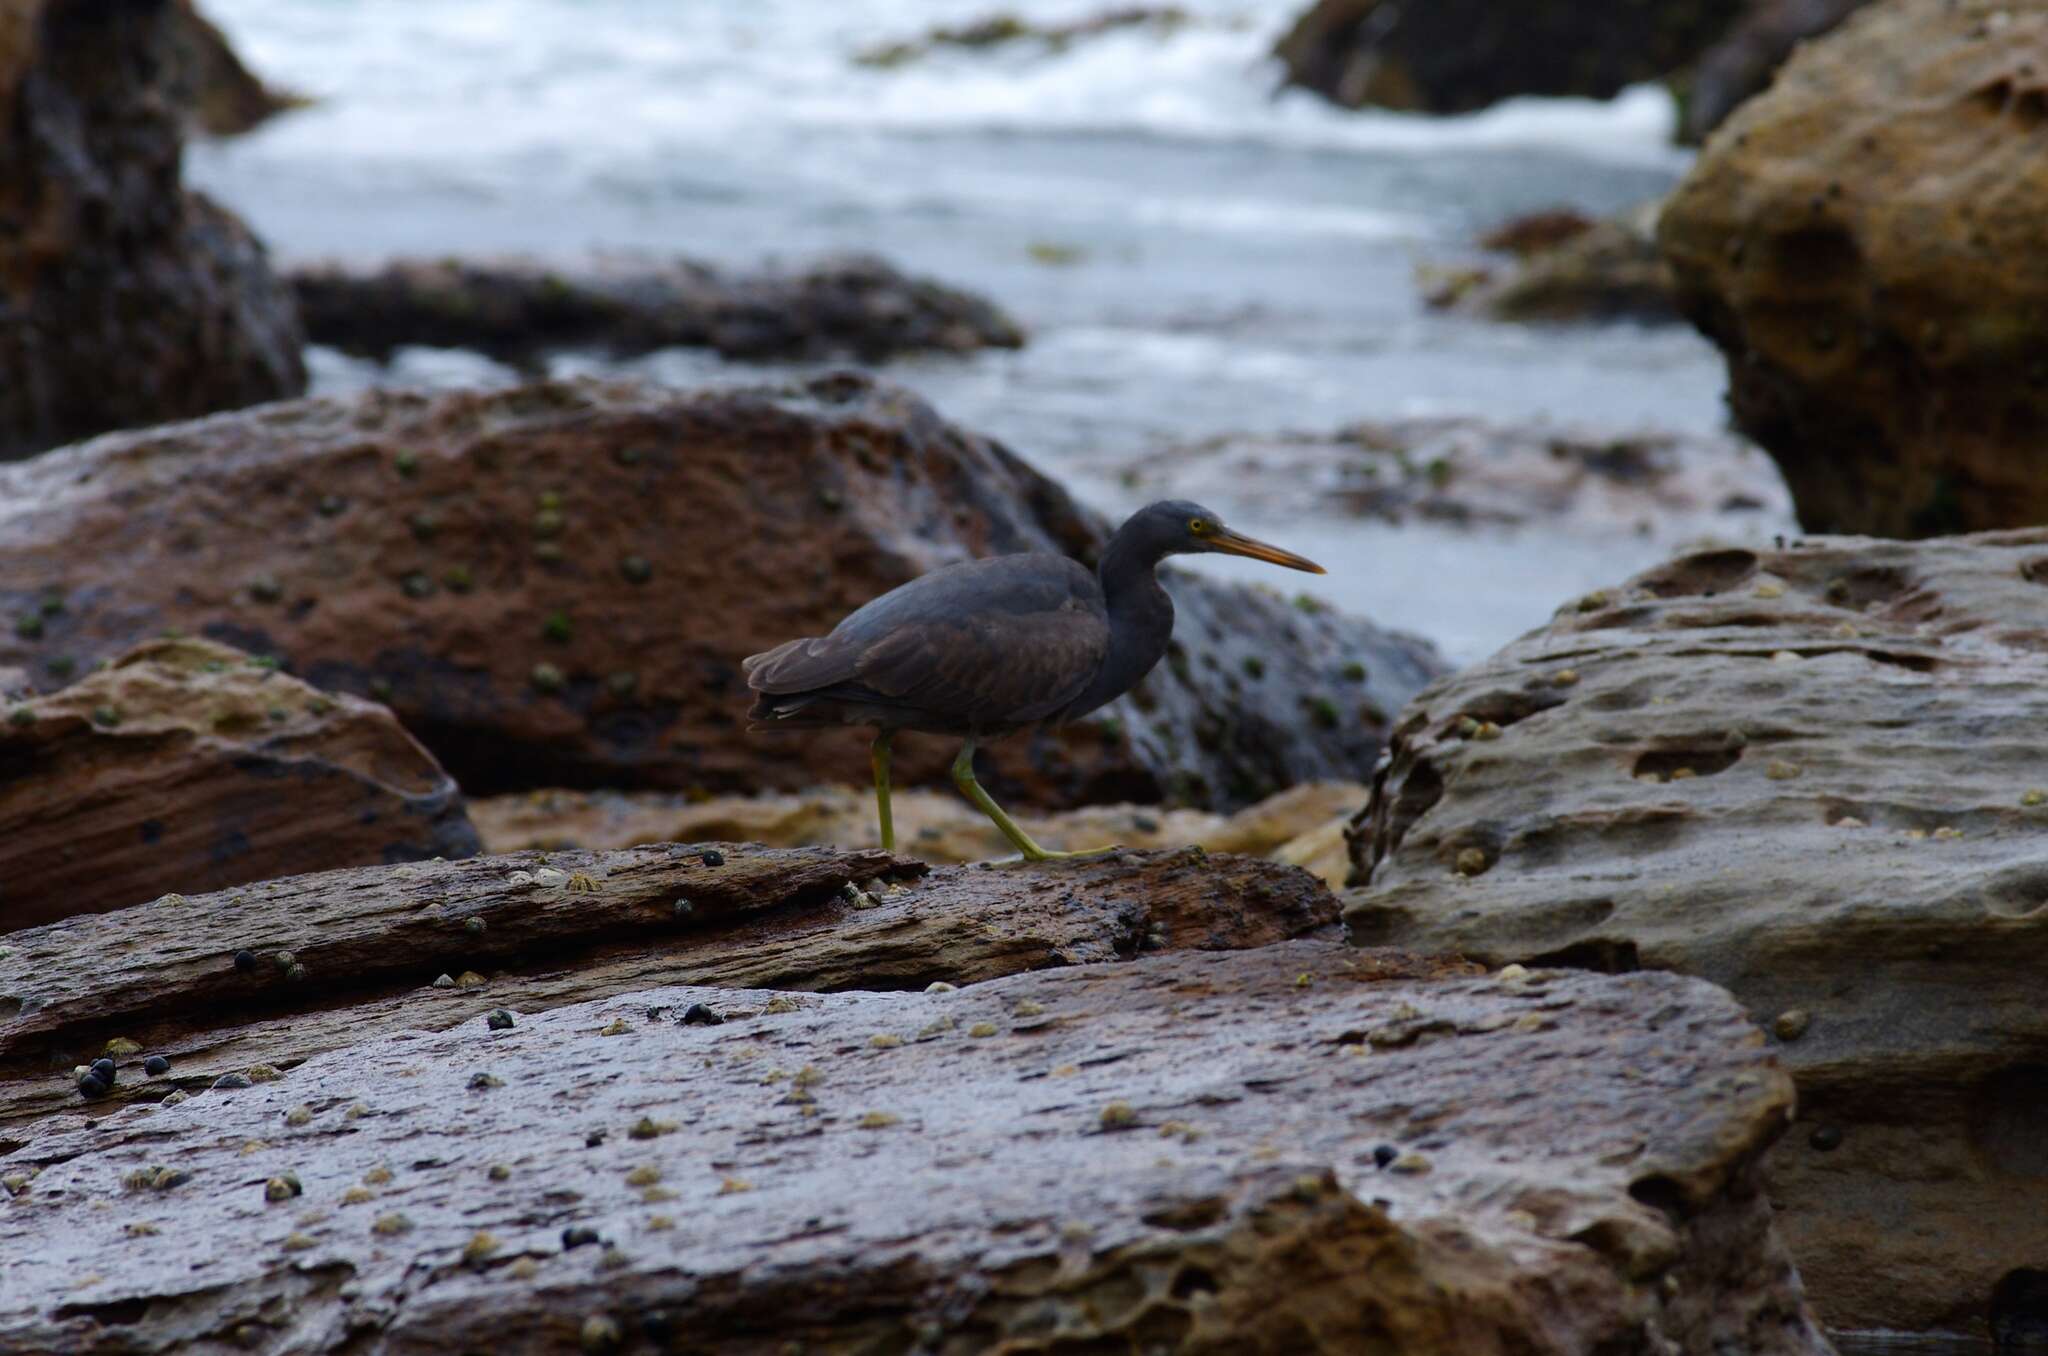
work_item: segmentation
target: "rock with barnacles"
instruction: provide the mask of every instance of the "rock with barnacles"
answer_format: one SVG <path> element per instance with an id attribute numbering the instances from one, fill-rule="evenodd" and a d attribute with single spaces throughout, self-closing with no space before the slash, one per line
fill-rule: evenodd
<path id="1" fill-rule="evenodd" d="M 148 640 L 101 670 L 16 708 L 34 714 L 28 723 L 0 722 L 0 870 L 0 931 L 157 899 L 159 930 L 176 930 L 197 893 L 303 871 L 475 852 L 476 840 L 454 782 L 384 709 L 356 698 L 328 694 L 260 663 L 250 654 L 204 640 Z M 79 656 L 72 631 L 81 603 L 60 593 L 35 645 L 44 661 Z"/>
<path id="2" fill-rule="evenodd" d="M 1403 713 L 1386 770 L 1351 834 L 1358 885 L 1344 896 L 1352 938 L 1531 967 L 1518 987 L 1536 988 L 1544 967 L 1675 970 L 1726 984 L 1746 1006 L 1799 1081 L 1801 1117 L 1830 1129 L 1826 1156 L 1806 1132 L 1785 1138 L 1769 1159 L 1770 1190 L 1819 1312 L 1840 1328 L 1924 1331 L 1984 1320 L 2001 1283 L 2048 1257 L 2048 1181 L 2038 1128 L 2048 1114 L 2048 1008 L 2040 1001 L 2048 938 L 2048 819 L 2025 792 L 2038 781 L 2048 712 L 2048 529 L 1909 543 L 1817 538 L 1778 550 L 1703 550 L 1639 576 L 1427 691 Z M 1483 744 L 1459 736 L 1466 719 L 1497 724 L 1501 737 Z M 1568 661 L 1580 681 L 1560 689 L 1550 677 Z"/>
<path id="3" fill-rule="evenodd" d="M 294 1090 L 320 1106 L 355 1097 L 405 1114 L 365 1119 L 321 1145 L 321 1192 L 403 1162 L 378 1183 L 376 1213 L 350 1207 L 300 1229 L 316 1240 L 319 1271 L 303 1271 L 280 1209 L 181 1209 L 156 1247 L 126 1226 L 166 1217 L 155 1191 L 109 1192 L 146 1132 L 149 1149 L 211 1183 L 249 1178 L 243 1145 L 275 1122 L 260 1098 L 227 1099 L 207 1112 L 88 1126 L 73 1112 L 7 1134 L 0 1171 L 41 1164 L 31 1192 L 7 1202 L 8 1284 L 0 1292 L 0 1350 L 194 1351 L 190 1311 L 259 1313 L 307 1354 L 359 1348 L 361 1314 L 377 1315 L 377 1344 L 397 1350 L 631 1349 L 673 1339 L 707 1351 L 1039 1351 L 1056 1328 L 1062 1349 L 1295 1353 L 1587 1351 L 1813 1356 L 1826 1352 L 1756 1179 L 1760 1154 L 1789 1125 L 1793 1089 L 1727 994 L 1680 976 L 1553 974 L 1533 998 L 1469 964 L 1351 948 L 1327 940 L 1049 969 L 932 994 L 876 989 L 804 995 L 803 1016 L 750 1015 L 710 1029 L 657 1021 L 636 1028 L 626 1076 L 617 1044 L 597 1034 L 615 1014 L 704 1005 L 754 1015 L 758 995 L 664 984 L 529 1015 L 519 1026 L 523 1069 L 482 1108 L 461 1089 L 475 1034 L 467 1029 L 374 1031 L 292 1069 Z M 628 1125 L 650 1105 L 688 1109 L 671 1134 L 580 1146 L 587 1124 Z M 829 1062 L 817 1101 L 795 1105 L 734 1066 L 798 1068 Z M 982 1041 L 952 1031 L 877 1052 L 865 1037 L 957 1016 L 1000 1028 Z M 1432 1033 L 1361 1059 L 1340 1053 L 1348 1034 L 1394 1023 Z M 483 1177 L 489 1162 L 534 1164 L 501 1184 Z M 1540 1002 L 1551 1024 L 1524 1032 L 1513 1021 Z M 1048 1021 L 1014 1031 L 1011 1014 L 1035 1005 Z M 103 1209 L 39 1208 L 91 1195 Z"/>
<path id="4" fill-rule="evenodd" d="M 1885 0 L 1798 49 L 1765 92 L 1741 106 L 1709 141 L 1662 216 L 1659 244 L 1676 277 L 1678 306 L 1726 353 L 1735 422 L 1777 460 L 1808 530 L 1918 537 L 2048 522 L 2048 356 L 2041 317 L 2048 306 L 2048 250 L 2037 224 L 2048 214 L 2048 160 L 2039 153 L 2048 112 L 2048 0 Z"/>
<path id="5" fill-rule="evenodd" d="M 822 634 L 860 604 L 937 566 L 976 556 L 1045 549 L 1093 561 L 1110 526 L 1000 444 L 948 423 L 906 391 L 845 373 L 784 385 L 694 391 L 592 379 L 435 394 L 383 391 L 274 404 L 243 414 L 98 440 L 0 471 L 0 502 L 35 507 L 0 517 L 0 597 L 32 602 L 61 584 L 64 610 L 32 637 L 0 625 L 0 666 L 22 665 L 45 690 L 61 682 L 52 660 L 84 669 L 166 629 L 231 636 L 319 688 L 380 701 L 474 794 L 567 785 L 748 792 L 856 780 L 868 769 L 867 738 L 856 730 L 769 741 L 746 732 L 740 659 L 797 635 Z M 983 778 L 996 797 L 1019 807 L 1166 798 L 1230 808 L 1309 779 L 1365 779 L 1383 743 L 1387 716 L 1443 666 L 1427 644 L 1327 610 L 1303 610 L 1268 592 L 1171 571 L 1180 647 L 1128 698 L 1075 727 L 991 747 Z M 943 783 L 958 742 L 907 735 L 897 750 L 898 781 Z M 225 503 L 235 506 L 235 530 L 199 530 Z M 679 533 L 663 506 L 690 505 L 691 529 Z M 1263 678 L 1245 676 L 1246 658 L 1262 659 Z M 380 826 L 413 826 L 390 812 Z"/>

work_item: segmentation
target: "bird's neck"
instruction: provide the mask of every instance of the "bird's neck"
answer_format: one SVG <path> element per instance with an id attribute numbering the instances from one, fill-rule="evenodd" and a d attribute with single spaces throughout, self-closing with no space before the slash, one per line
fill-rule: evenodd
<path id="1" fill-rule="evenodd" d="M 1174 608 L 1170 597 L 1155 575 L 1159 555 L 1148 552 L 1120 533 L 1107 546 L 1097 572 L 1108 614 L 1111 638 L 1109 650 L 1093 683 L 1069 709 L 1069 718 L 1085 715 L 1130 690 L 1156 665 L 1169 646 L 1174 622 Z"/>

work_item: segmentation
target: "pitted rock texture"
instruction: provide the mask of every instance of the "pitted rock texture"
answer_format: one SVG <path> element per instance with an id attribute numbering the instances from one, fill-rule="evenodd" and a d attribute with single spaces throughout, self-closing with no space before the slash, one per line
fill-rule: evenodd
<path id="1" fill-rule="evenodd" d="M 1803 42 L 1826 33 L 1873 0 L 1752 0 L 1736 24 L 1699 59 L 1686 81 L 1681 138 L 1690 144 L 1699 144 L 1743 102 L 1768 89 L 1778 69 Z"/>
<path id="2" fill-rule="evenodd" d="M 283 1067 L 382 1031 L 443 1029 L 501 1007 L 527 1012 L 668 983 L 813 990 L 923 988 L 935 982 L 965 984 L 1034 968 L 1116 961 L 1159 950 L 1252 948 L 1333 929 L 1337 902 L 1317 878 L 1284 864 L 1196 851 L 1123 854 L 1041 868 L 937 868 L 870 850 L 772 850 L 749 844 L 696 842 L 605 853 L 539 853 L 318 873 L 23 930 L 0 943 L 0 1126 L 68 1109 L 89 1118 L 132 1098 L 162 1095 L 138 1071 L 151 1053 L 171 1059 L 175 1086 L 195 1092 L 252 1065 Z M 62 1071 L 102 1054 L 111 1040 L 124 1051 L 110 1098 L 82 1103 Z"/>
<path id="3" fill-rule="evenodd" d="M 1452 950 L 1485 961 L 1678 970 L 1726 985 L 1777 1038 L 1800 1087 L 1800 1127 L 1771 1155 L 1770 1189 L 1818 1310 L 1833 1327 L 1980 1332 L 1996 1287 L 2048 1254 L 2048 1182 L 2037 1129 L 2048 1115 L 2048 1016 L 2039 995 L 2048 955 L 2048 769 L 2036 733 L 2048 715 L 2048 529 L 1916 543 L 1818 539 L 1778 551 L 1717 550 L 1690 556 L 1566 607 L 1552 624 L 1426 692 L 1403 714 L 1388 766 L 1352 836 L 1362 886 L 1346 893 L 1346 925 L 1358 943 Z"/>
<path id="4" fill-rule="evenodd" d="M 952 993 L 783 996 L 665 986 L 486 1026 L 368 1039 L 241 1091 L 214 1090 L 179 1106 L 132 1106 L 88 1128 L 46 1122 L 8 1141 L 0 1344 L 177 1352 L 233 1340 L 252 1350 L 543 1351 L 701 1347 L 744 1356 L 783 1352 L 1063 1352 L 1622 1354 L 1825 1353 L 1753 1178 L 1757 1155 L 1786 1122 L 1791 1087 L 1725 994 L 1676 976 L 1539 975 L 1516 985 L 1330 943 L 1022 975 Z M 699 1002 L 729 1014 L 718 1027 L 677 1020 Z M 1376 1168 L 1381 1143 L 1405 1156 Z"/>
<path id="5" fill-rule="evenodd" d="M 53 590 L 66 601 L 31 637 L 0 629 L 0 664 L 23 664 L 46 686 L 169 627 L 277 657 L 309 683 L 383 701 L 473 794 L 560 785 L 752 792 L 867 780 L 867 731 L 750 735 L 739 660 L 795 636 L 823 634 L 861 603 L 931 568 L 975 555 L 1053 549 L 1091 560 L 1109 527 L 1000 445 L 950 425 L 905 391 L 845 374 L 779 387 L 682 393 L 629 383 L 544 383 L 488 393 L 391 393 L 298 402 L 71 447 L 0 471 L 0 608 L 31 614 Z M 1392 713 L 1442 667 L 1428 644 L 1258 590 L 1173 574 L 1177 645 L 1139 690 L 1084 724 L 991 746 L 987 766 L 992 791 L 1038 806 L 1164 798 L 1229 809 L 1303 781 L 1368 776 Z M 899 782 L 942 781 L 955 743 L 909 735 L 898 741 Z"/>
<path id="6" fill-rule="evenodd" d="M 1886 0 L 1799 49 L 1767 93 L 1745 104 L 1711 140 L 1664 212 L 1659 242 L 1676 275 L 1679 305 L 1727 355 L 1735 420 L 1778 460 L 1808 530 L 1910 537 L 2033 525 L 2048 519 L 2048 328 L 2048 257 L 2038 226 L 2048 210 L 2048 160 L 2040 156 L 2041 128 L 2048 123 L 2048 0 Z"/>
<path id="7" fill-rule="evenodd" d="M 1424 5 L 1391 0 L 1317 0 L 1278 43 L 1276 54 L 1286 66 L 1288 83 L 1305 87 L 1344 107 L 1374 106 L 1441 113 L 1469 112 L 1517 95 L 1570 95 L 1607 99 L 1632 84 L 1661 79 L 1692 59 L 1723 33 L 1742 10 L 1742 0 L 1642 0 L 1620 5 L 1589 5 L 1568 0 L 1527 0 L 1508 6 L 1489 0 L 1440 0 Z"/>
<path id="8" fill-rule="evenodd" d="M 271 274 L 263 248 L 233 215 L 181 186 L 181 101 L 174 86 L 188 13 L 170 0 L 5 0 L 0 9 L 0 263 L 0 457 L 18 456 L 113 428 L 148 425 L 296 394 L 305 386 L 299 330 L 289 295 Z"/>
<path id="9" fill-rule="evenodd" d="M 469 807 L 487 851 L 574 848 L 607 849 L 662 842 L 730 839 L 776 846 L 879 845 L 879 829 L 872 787 L 832 787 L 782 795 L 701 799 L 665 792 L 583 792 L 550 790 L 488 798 Z M 1336 887 L 1351 869 L 1342 848 L 1341 825 L 1367 800 L 1367 788 L 1355 783 L 1308 783 L 1226 817 L 1205 811 L 1124 805 L 1089 807 L 1019 820 L 1035 841 L 1055 850 L 1096 848 L 1114 842 L 1132 850 L 1199 846 L 1209 852 L 1269 856 L 1306 866 Z M 898 842 L 924 861 L 973 862 L 1008 857 L 1015 850 L 987 818 L 955 792 L 906 791 L 891 797 Z M 1323 861 L 1333 843 L 1334 860 Z"/>
<path id="10" fill-rule="evenodd" d="M 349 696 L 329 696 L 226 647 L 195 640 L 150 641 L 54 695 L 25 697 L 0 708 L 0 933 L 78 914 L 117 909 L 170 893 L 194 893 L 325 868 L 474 854 L 479 847 L 456 784 L 383 708 Z"/>
<path id="11" fill-rule="evenodd" d="M 799 270 L 739 273 L 687 259 L 618 262 L 570 273 L 530 263 L 399 260 L 370 272 L 333 265 L 302 267 L 288 275 L 310 340 L 383 360 L 399 347 L 419 344 L 472 349 L 514 362 L 535 363 L 551 348 L 597 348 L 618 358 L 673 346 L 704 347 L 735 359 L 854 357 L 873 362 L 911 351 L 967 352 L 986 347 L 1020 348 L 1024 331 L 993 304 L 964 292 L 904 274 L 882 259 L 854 256 L 823 261 Z"/>

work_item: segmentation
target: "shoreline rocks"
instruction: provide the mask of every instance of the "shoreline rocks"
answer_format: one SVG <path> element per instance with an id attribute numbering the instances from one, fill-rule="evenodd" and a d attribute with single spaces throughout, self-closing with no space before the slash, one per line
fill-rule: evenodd
<path id="1" fill-rule="evenodd" d="M 1769 88 L 1778 70 L 1802 42 L 1823 36 L 1872 0 L 1751 0 L 1747 10 L 1722 38 L 1702 55 L 1684 82 L 1681 142 L 1698 146 L 1744 102 Z"/>
<path id="2" fill-rule="evenodd" d="M 1463 527 L 1544 526 L 1563 532 L 1604 534 L 1738 531 L 1755 524 L 1792 523 L 1789 497 L 1767 456 L 1733 436 L 1699 437 L 1656 432 L 1510 426 L 1467 417 L 1420 417 L 1361 422 L 1328 433 L 1234 434 L 1117 462 L 1133 488 L 1231 499 L 1276 522 L 1310 518 L 1373 519 L 1395 524 L 1427 522 Z"/>
<path id="3" fill-rule="evenodd" d="M 952 426 L 907 392 L 857 375 L 835 375 L 787 385 L 686 393 L 623 382 L 550 382 L 490 392 L 396 393 L 304 401 L 83 444 L 0 470 L 0 608 L 32 613 L 54 589 L 67 603 L 32 636 L 0 631 L 0 664 L 22 664 L 44 687 L 169 627 L 271 656 L 315 686 L 383 702 L 474 795 L 550 785 L 758 791 L 862 780 L 868 764 L 864 731 L 784 738 L 746 733 L 739 659 L 794 636 L 822 633 L 860 603 L 935 566 L 970 556 L 1040 548 L 1092 559 L 1109 527 L 1000 445 Z M 1230 809 L 1303 781 L 1364 778 L 1377 758 L 1389 715 L 1443 665 L 1427 644 L 1262 591 L 1173 574 L 1178 644 L 1140 689 L 1087 723 L 992 746 L 988 783 L 1021 807 L 1164 799 Z M 901 784 L 940 780 L 957 749 L 948 741 L 905 736 L 897 752 Z"/>
<path id="4" fill-rule="evenodd" d="M 1458 308 L 1507 322 L 1549 324 L 1629 321 L 1642 324 L 1664 324 L 1681 320 L 1674 298 L 1675 282 L 1658 249 L 1656 234 L 1662 202 L 1653 202 L 1575 230 L 1549 212 L 1506 225 L 1489 235 L 1518 256 L 1503 275 L 1487 268 L 1424 271 L 1428 303 L 1440 309 Z"/>
<path id="5" fill-rule="evenodd" d="M 1677 279 L 1679 306 L 1727 355 L 1734 419 L 1779 462 L 1807 530 L 1910 537 L 2023 526 L 2048 520 L 2041 428 L 2048 425 L 2048 350 L 2039 317 L 2048 300 L 2048 257 L 2036 225 L 2048 210 L 2048 178 L 2037 136 L 2048 98 L 2048 4 L 1900 0 L 1868 7 L 1795 54 L 1768 93 L 1746 103 L 1709 142 L 1662 216 L 1659 243 Z"/>
<path id="6" fill-rule="evenodd" d="M 939 25 L 919 38 L 882 43 L 863 48 L 852 57 L 855 65 L 884 69 L 898 67 L 942 51 L 985 51 L 1033 42 L 1048 56 L 1062 53 L 1075 43 L 1120 30 L 1141 29 L 1163 39 L 1195 21 L 1193 16 L 1177 5 L 1130 5 L 1068 21 L 1042 24 L 1011 13 L 997 13 L 959 26 Z"/>
<path id="7" fill-rule="evenodd" d="M 1769 1356 L 1825 1353 L 1754 1180 L 1755 1160 L 1790 1112 L 1790 1086 L 1722 993 L 1672 976 L 1541 975 L 1519 988 L 1416 957 L 1300 942 L 1229 954 L 1172 956 L 1013 977 L 948 993 L 781 994 L 661 985 L 532 1014 L 492 1031 L 480 1012 L 440 1032 L 367 1035 L 240 1091 L 212 1089 L 180 1106 L 128 1105 L 89 1130 L 51 1121 L 10 1132 L 0 1210 L 20 1247 L 0 1309 L 0 1343 L 64 1350 L 119 1336 L 131 1352 L 177 1352 L 237 1326 L 254 1342 L 290 1329 L 308 1352 L 363 1342 L 598 1350 L 681 1332 L 736 1352 L 921 1348 L 946 1355 L 1084 1341 L 1193 1350 L 1347 1353 L 1363 1332 L 1391 1352 L 1743 1351 Z"/>
<path id="8" fill-rule="evenodd" d="M 2037 980 L 2048 960 L 2048 785 L 2034 732 L 2048 717 L 2048 529 L 1916 543 L 1817 538 L 1774 550 L 1704 550 L 1567 605 L 1551 624 L 1425 692 L 1403 713 L 1371 802 L 1351 831 L 1358 885 L 1345 894 L 1347 929 L 1356 943 L 1458 952 L 1485 963 L 1672 970 L 1726 985 L 1766 1030 L 1800 1087 L 1800 1125 L 1770 1153 L 1766 1181 L 1818 1312 L 1835 1328 L 1981 1333 L 1995 1301 L 2048 1256 L 2048 1182 L 2038 1150 L 2048 1033 Z"/>
<path id="9" fill-rule="evenodd" d="M 1287 68 L 1287 80 L 1349 109 L 1370 106 L 1437 113 L 1470 112 L 1517 95 L 1565 95 L 1608 99 L 1629 85 L 1661 79 L 1684 65 L 1726 31 L 1743 9 L 1741 0 L 1660 0 L 1617 7 L 1597 7 L 1552 0 L 1504 6 L 1485 0 L 1445 0 L 1429 5 L 1405 5 L 1386 0 L 1317 0 L 1279 41 L 1274 52 Z"/>
<path id="10" fill-rule="evenodd" d="M 348 696 L 329 696 L 226 647 L 193 639 L 147 642 L 57 693 L 9 700 L 0 719 L 0 935 L 34 924 L 329 867 L 472 855 L 478 844 L 456 785 L 384 709 Z"/>
<path id="11" fill-rule="evenodd" d="M 173 101 L 184 107 L 192 131 L 214 137 L 236 136 L 252 130 L 273 117 L 309 102 L 303 97 L 272 87 L 248 69 L 220 29 L 198 10 L 192 0 L 176 0 L 169 49 L 169 85 Z"/>
<path id="12" fill-rule="evenodd" d="M 0 139 L 0 217 L 13 225 L 0 239 L 0 457 L 17 457 L 113 428 L 145 426 L 296 394 L 305 387 L 301 337 L 289 295 L 272 275 L 262 246 L 231 213 L 181 185 L 181 121 L 171 81 L 182 10 L 168 0 L 107 5 L 90 0 L 21 0 L 0 21 L 0 107 L 8 112 Z"/>
<path id="13" fill-rule="evenodd" d="M 1054 873 L 1007 867 L 938 867 L 873 850 L 694 842 L 607 852 L 542 852 L 314 873 L 73 919 L 8 935 L 0 955 L 0 1126 L 66 1111 L 86 1117 L 166 1091 L 124 1077 L 107 1101 L 79 1102 L 67 1080 L 46 1077 L 118 1035 L 132 1062 L 146 1052 L 171 1058 L 182 1090 L 198 1092 L 254 1063 L 278 1069 L 382 1033 L 449 1027 L 491 1010 L 532 1012 L 666 983 L 719 984 L 730 990 L 923 989 L 935 982 L 963 985 L 1030 969 L 1114 962 L 1153 952 L 1250 948 L 1335 930 L 1336 900 L 1316 878 L 1283 864 L 1193 851 L 1126 853 L 1064 865 Z"/>
<path id="14" fill-rule="evenodd" d="M 799 269 L 737 272 L 690 260 L 615 260 L 593 268 L 568 272 L 525 261 L 397 260 L 370 271 L 331 264 L 299 267 L 286 274 L 310 341 L 382 361 L 406 344 L 464 348 L 517 364 L 535 365 L 548 349 L 595 348 L 616 359 L 676 346 L 709 348 L 730 359 L 814 359 L 852 356 L 871 363 L 912 352 L 963 353 L 986 347 L 1018 348 L 1026 341 L 1022 328 L 993 304 L 971 294 L 903 273 L 879 258 L 855 255 L 820 261 Z"/>

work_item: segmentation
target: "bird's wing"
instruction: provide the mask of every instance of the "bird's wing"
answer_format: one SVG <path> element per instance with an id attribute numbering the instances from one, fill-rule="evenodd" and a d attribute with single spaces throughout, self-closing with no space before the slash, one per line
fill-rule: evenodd
<path id="1" fill-rule="evenodd" d="M 1098 585 L 1087 569 L 1064 557 L 1046 554 L 1003 557 L 963 563 L 928 574 L 875 600 L 848 617 L 827 637 L 791 642 L 744 662 L 750 687 L 768 694 L 818 693 L 923 711 L 963 723 L 1020 724 L 1040 720 L 1066 706 L 1093 679 L 1109 649 L 1109 630 Z"/>

